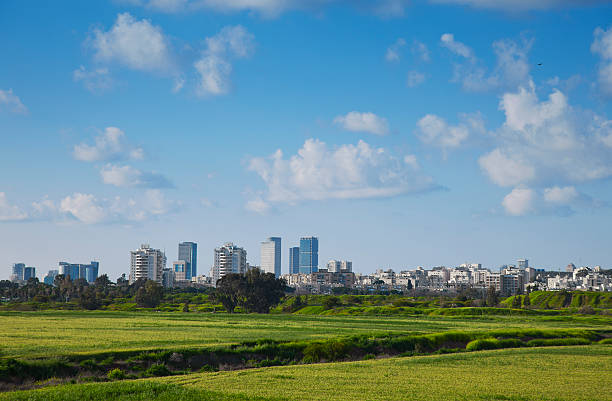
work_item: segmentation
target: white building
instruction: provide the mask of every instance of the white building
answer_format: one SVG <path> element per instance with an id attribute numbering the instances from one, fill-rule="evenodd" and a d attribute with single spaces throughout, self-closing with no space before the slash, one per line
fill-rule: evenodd
<path id="1" fill-rule="evenodd" d="M 281 238 L 277 237 L 270 237 L 265 241 L 261 243 L 261 270 L 267 273 L 273 273 L 278 278 L 281 274 Z"/>
<path id="2" fill-rule="evenodd" d="M 147 244 L 142 244 L 140 248 L 131 252 L 131 263 L 129 280 L 130 284 L 139 279 L 153 280 L 162 285 L 162 274 L 166 264 L 166 256 L 161 250 L 153 249 Z"/>
<path id="3" fill-rule="evenodd" d="M 353 262 L 344 260 L 342 261 L 331 259 L 327 264 L 327 269 L 329 272 L 338 273 L 343 271 L 346 272 L 351 272 L 352 270 L 352 263 Z"/>
<path id="4" fill-rule="evenodd" d="M 234 273 L 245 274 L 247 270 L 246 254 L 246 250 L 237 246 L 230 242 L 225 244 L 221 247 L 214 250 L 214 264 L 212 270 L 213 283 L 216 283 L 221 278 L 227 274 Z"/>

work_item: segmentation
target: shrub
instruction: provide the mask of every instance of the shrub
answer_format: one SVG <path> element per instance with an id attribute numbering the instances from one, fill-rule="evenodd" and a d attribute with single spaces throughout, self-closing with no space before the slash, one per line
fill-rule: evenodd
<path id="1" fill-rule="evenodd" d="M 492 349 L 511 348 L 524 346 L 525 344 L 521 341 L 517 339 L 504 339 L 500 340 L 493 338 L 489 338 L 485 339 L 481 339 L 472 341 L 467 344 L 465 349 L 468 351 L 474 351 Z"/>
<path id="2" fill-rule="evenodd" d="M 127 376 L 125 372 L 118 368 L 117 368 L 110 370 L 107 375 L 107 377 L 111 380 L 121 380 L 126 378 Z"/>
<path id="3" fill-rule="evenodd" d="M 99 367 L 95 360 L 91 359 L 88 359 L 81 361 L 79 365 L 83 368 L 85 369 L 92 370 L 96 369 Z"/>
<path id="4" fill-rule="evenodd" d="M 375 359 L 375 355 L 373 354 L 366 354 L 362 359 L 364 360 L 368 360 Z"/>
<path id="5" fill-rule="evenodd" d="M 586 345 L 591 344 L 591 341 L 583 338 L 558 338 L 554 339 L 534 339 L 527 342 L 527 345 L 532 347 L 551 346 L 558 346 L 581 345 Z"/>
<path id="6" fill-rule="evenodd" d="M 205 365 L 201 367 L 198 372 L 201 373 L 210 372 L 214 372 L 218 371 L 218 369 L 210 365 Z"/>
<path id="7" fill-rule="evenodd" d="M 602 344 L 608 344 L 612 345 L 612 338 L 606 338 L 601 340 L 597 343 Z"/>
<path id="8" fill-rule="evenodd" d="M 594 308 L 590 305 L 584 305 L 578 309 L 578 313 L 583 314 L 587 314 L 591 315 L 595 314 L 595 312 Z"/>
<path id="9" fill-rule="evenodd" d="M 166 376 L 171 375 L 171 371 L 167 368 L 165 364 L 154 364 L 143 373 L 147 376 Z"/>

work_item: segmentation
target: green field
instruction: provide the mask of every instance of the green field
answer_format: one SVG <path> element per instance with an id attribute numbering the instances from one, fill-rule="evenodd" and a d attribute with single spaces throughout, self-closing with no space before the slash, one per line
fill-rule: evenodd
<path id="1" fill-rule="evenodd" d="M 592 345 L 586 346 L 495 350 L 467 353 L 322 364 L 278 367 L 185 375 L 157 379 L 51 387 L 40 390 L 0 394 L 0 400 L 67 400 L 202 400 L 456 400 L 612 400 L 612 346 Z"/>
<path id="2" fill-rule="evenodd" d="M 0 355 L 12 357 L 25 358 L 111 351 L 170 349 L 228 344 L 265 338 L 279 340 L 324 339 L 348 335 L 385 332 L 418 333 L 429 333 L 450 330 L 487 330 L 509 328 L 593 328 L 597 329 L 612 328 L 612 317 L 604 316 L 405 316 L 398 317 L 380 316 L 329 316 L 277 314 L 266 315 L 248 314 L 231 315 L 223 313 L 215 314 L 93 311 L 41 311 L 37 312 L 0 312 Z"/>

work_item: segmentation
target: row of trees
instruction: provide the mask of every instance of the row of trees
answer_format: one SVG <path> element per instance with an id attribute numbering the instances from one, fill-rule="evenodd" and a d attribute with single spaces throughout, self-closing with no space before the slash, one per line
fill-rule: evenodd
<path id="1" fill-rule="evenodd" d="M 244 274 L 227 274 L 218 281 L 216 290 L 214 294 L 214 299 L 221 303 L 228 313 L 233 313 L 238 305 L 247 312 L 264 313 L 268 313 L 271 307 L 277 305 L 285 295 L 286 287 L 286 282 L 282 279 L 277 279 L 273 273 L 265 273 L 258 269 L 253 269 Z"/>

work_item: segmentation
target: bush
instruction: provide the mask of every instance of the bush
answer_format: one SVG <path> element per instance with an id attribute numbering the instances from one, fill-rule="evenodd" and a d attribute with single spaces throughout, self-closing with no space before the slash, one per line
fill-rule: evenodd
<path id="1" fill-rule="evenodd" d="M 587 314 L 591 315 L 595 314 L 595 312 L 594 308 L 590 305 L 586 305 L 584 306 L 583 306 L 578 309 L 578 313 L 583 314 Z"/>
<path id="2" fill-rule="evenodd" d="M 165 364 L 154 364 L 148 369 L 144 372 L 144 375 L 149 376 L 167 376 L 172 374 L 170 370 L 167 368 Z"/>
<path id="3" fill-rule="evenodd" d="M 465 349 L 468 351 L 473 351 L 494 349 L 511 348 L 520 347 L 526 344 L 517 339 L 504 339 L 500 340 L 493 338 L 484 339 L 474 340 L 468 343 Z"/>
<path id="4" fill-rule="evenodd" d="M 362 359 L 364 360 L 368 360 L 375 359 L 375 355 L 373 354 L 366 354 Z"/>
<path id="5" fill-rule="evenodd" d="M 583 338 L 558 338 L 554 339 L 534 339 L 527 342 L 527 345 L 532 347 L 553 346 L 558 346 L 581 345 L 586 345 L 591 344 L 591 341 Z"/>
<path id="6" fill-rule="evenodd" d="M 126 378 L 127 376 L 125 372 L 118 368 L 117 368 L 110 370 L 107 375 L 107 377 L 111 380 L 121 380 Z"/>
<path id="7" fill-rule="evenodd" d="M 612 338 L 606 338 L 601 340 L 597 343 L 601 344 L 612 345 Z"/>

